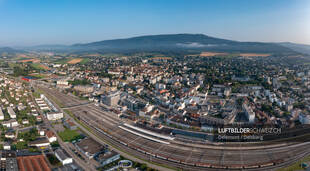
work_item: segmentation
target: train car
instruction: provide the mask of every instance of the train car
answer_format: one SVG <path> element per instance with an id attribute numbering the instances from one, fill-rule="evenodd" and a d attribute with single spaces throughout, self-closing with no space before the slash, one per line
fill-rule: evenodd
<path id="1" fill-rule="evenodd" d="M 119 141 L 119 143 L 124 144 L 122 145 L 128 146 L 127 143 L 123 142 L 124 141 Z"/>
<path id="2" fill-rule="evenodd" d="M 154 157 L 156 157 L 156 155 L 152 153 L 148 152 L 145 153 Z"/>
<path id="3" fill-rule="evenodd" d="M 175 159 L 171 158 L 168 158 L 169 161 L 174 161 L 172 162 L 180 163 L 180 160 Z"/>
<path id="4" fill-rule="evenodd" d="M 196 163 L 195 165 L 199 167 L 205 167 L 210 168 L 211 166 L 211 164 L 203 163 Z"/>
<path id="5" fill-rule="evenodd" d="M 268 162 L 270 163 L 261 164 L 260 167 L 264 167 L 273 166 L 275 164 L 272 162 Z"/>
<path id="6" fill-rule="evenodd" d="M 259 168 L 259 165 L 247 165 L 242 167 L 245 169 L 250 169 Z"/>
<path id="7" fill-rule="evenodd" d="M 244 167 L 241 165 L 231 165 L 226 168 L 230 169 L 242 169 Z"/>
<path id="8" fill-rule="evenodd" d="M 136 149 L 136 150 L 142 153 L 146 154 L 146 151 L 143 150 L 139 148 Z"/>
<path id="9" fill-rule="evenodd" d="M 195 163 L 188 162 L 182 161 L 180 162 L 185 165 L 195 166 Z"/>
<path id="10" fill-rule="evenodd" d="M 162 159 L 167 160 L 167 158 L 160 155 L 156 155 L 156 157 Z"/>
<path id="11" fill-rule="evenodd" d="M 127 146 L 133 149 L 137 149 L 138 148 L 134 145 L 130 144 Z"/>
<path id="12" fill-rule="evenodd" d="M 211 168 L 220 169 L 227 169 L 227 166 L 217 165 L 211 165 Z"/>
<path id="13" fill-rule="evenodd" d="M 272 161 L 274 164 L 275 165 L 283 163 L 285 161 L 282 159 L 277 159 L 279 160 L 274 160 Z"/>

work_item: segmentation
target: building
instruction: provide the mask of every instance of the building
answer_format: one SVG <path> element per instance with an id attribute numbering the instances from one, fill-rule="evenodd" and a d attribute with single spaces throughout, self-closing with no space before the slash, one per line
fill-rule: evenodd
<path id="1" fill-rule="evenodd" d="M 83 85 L 76 85 L 78 86 L 74 86 L 74 89 L 83 93 L 90 93 L 94 91 L 94 87 L 89 85 L 81 86 Z"/>
<path id="2" fill-rule="evenodd" d="M 58 120 L 63 118 L 63 113 L 61 112 L 50 112 L 46 114 L 48 120 Z"/>
<path id="3" fill-rule="evenodd" d="M 254 123 L 255 121 L 255 114 L 250 106 L 249 106 L 245 103 L 243 103 L 242 107 L 244 112 L 245 112 L 247 118 L 250 123 Z"/>
<path id="4" fill-rule="evenodd" d="M 100 163 L 102 167 L 103 166 L 104 166 L 117 160 L 120 159 L 120 154 L 116 153 L 118 152 L 113 151 L 109 151 L 107 152 L 103 152 L 95 156 L 94 159 Z"/>
<path id="5" fill-rule="evenodd" d="M 130 96 L 127 97 L 127 98 L 122 101 L 123 106 L 127 106 L 128 109 L 132 111 L 138 112 L 139 110 L 144 108 L 146 104 L 145 104 L 139 100 L 134 97 Z"/>
<path id="6" fill-rule="evenodd" d="M 7 107 L 8 115 L 9 113 L 10 118 L 14 118 L 12 119 L 16 118 L 16 114 L 12 108 L 13 107 Z"/>
<path id="7" fill-rule="evenodd" d="M 13 130 L 9 130 L 9 131 L 5 133 L 5 138 L 12 139 L 16 138 L 15 137 L 15 132 Z"/>
<path id="8" fill-rule="evenodd" d="M 273 78 L 272 83 L 272 84 L 274 88 L 279 89 L 281 86 L 281 84 L 278 80 L 278 78 Z"/>
<path id="9" fill-rule="evenodd" d="M 69 119 L 68 119 L 64 121 L 64 126 L 71 130 L 76 130 L 77 128 L 77 126 Z"/>
<path id="10" fill-rule="evenodd" d="M 41 137 L 43 138 L 39 138 L 33 141 L 29 142 L 28 146 L 29 145 L 30 146 L 43 148 L 49 146 L 50 144 L 49 140 L 45 137 Z"/>
<path id="11" fill-rule="evenodd" d="M 0 120 L 4 120 L 4 116 L 1 106 L 0 109 Z"/>
<path id="12" fill-rule="evenodd" d="M 58 80 L 57 83 L 57 85 L 61 85 L 68 86 L 69 84 L 70 83 L 66 80 Z"/>
<path id="13" fill-rule="evenodd" d="M 61 149 L 57 149 L 56 151 L 55 149 L 55 155 L 57 158 L 63 165 L 70 164 L 73 162 L 73 159 L 70 157 L 69 156 L 66 152 Z"/>
<path id="14" fill-rule="evenodd" d="M 102 101 L 103 103 L 109 106 L 117 106 L 118 103 L 120 99 L 120 92 L 116 91 L 117 92 L 112 92 L 109 94 L 105 96 L 103 96 Z"/>
<path id="15" fill-rule="evenodd" d="M 3 121 L 2 124 L 4 126 L 8 128 L 15 127 L 19 126 L 18 122 L 14 119 L 11 119 L 7 121 Z"/>
<path id="16" fill-rule="evenodd" d="M 299 121 L 303 124 L 310 124 L 310 114 L 308 113 L 301 112 L 299 115 Z"/>
<path id="17" fill-rule="evenodd" d="M 102 145 L 96 141 L 91 138 L 86 138 L 80 141 L 75 144 L 77 148 L 89 158 L 92 158 L 98 154 L 102 153 L 106 148 Z"/>
<path id="18" fill-rule="evenodd" d="M 20 171 L 27 171 L 31 170 L 40 171 L 51 171 L 44 156 L 42 155 L 33 155 L 29 156 L 21 156 L 17 157 L 17 159 L 18 167 Z"/>
<path id="19" fill-rule="evenodd" d="M 225 88 L 224 92 L 224 96 L 227 97 L 229 97 L 231 93 L 231 88 Z"/>
<path id="20" fill-rule="evenodd" d="M 7 121 L 3 121 L 1 124 L 6 127 L 9 128 L 11 128 L 11 122 Z"/>
<path id="21" fill-rule="evenodd" d="M 46 137 L 47 137 L 50 143 L 57 141 L 57 137 L 56 136 L 54 133 L 55 132 L 49 131 L 46 132 Z"/>
<path id="22" fill-rule="evenodd" d="M 19 123 L 15 120 L 17 119 L 10 119 L 9 122 L 11 123 L 11 127 L 15 127 L 19 126 Z"/>
<path id="23" fill-rule="evenodd" d="M 3 145 L 3 149 L 6 150 L 11 150 L 11 144 L 7 142 L 6 141 Z"/>
<path id="24" fill-rule="evenodd" d="M 0 166 L 0 170 L 12 171 L 16 171 L 20 170 L 18 166 L 16 156 L 16 152 L 8 150 L 5 150 L 1 151 L 1 157 Z"/>

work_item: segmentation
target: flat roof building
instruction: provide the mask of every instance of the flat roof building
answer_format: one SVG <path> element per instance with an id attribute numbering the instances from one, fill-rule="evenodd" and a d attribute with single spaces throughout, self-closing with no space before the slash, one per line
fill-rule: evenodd
<path id="1" fill-rule="evenodd" d="M 70 164 L 74 161 L 73 160 L 66 152 L 59 148 L 60 149 L 55 150 L 55 155 L 57 158 L 63 165 Z"/>
<path id="2" fill-rule="evenodd" d="M 11 119 L 12 117 L 13 119 L 16 118 L 16 114 L 12 108 L 13 107 L 7 107 L 8 113 Z"/>
<path id="3" fill-rule="evenodd" d="M 103 166 L 104 166 L 117 160 L 120 159 L 120 154 L 114 151 L 110 151 L 106 152 L 103 152 L 95 156 L 94 159 L 100 163 L 102 167 Z"/>
<path id="4" fill-rule="evenodd" d="M 46 114 L 48 120 L 58 120 L 63 118 L 63 113 L 61 112 L 50 112 Z"/>
<path id="5" fill-rule="evenodd" d="M 102 152 L 106 149 L 105 146 L 102 145 L 96 141 L 91 138 L 84 138 L 86 139 L 82 139 L 81 141 L 76 143 L 76 147 L 82 152 L 89 158 L 93 158 L 96 155 Z"/>

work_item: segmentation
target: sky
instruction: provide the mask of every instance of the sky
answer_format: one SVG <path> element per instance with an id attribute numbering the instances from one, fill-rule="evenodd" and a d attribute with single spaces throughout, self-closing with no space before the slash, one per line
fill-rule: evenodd
<path id="1" fill-rule="evenodd" d="M 241 41 L 284 42 L 289 42 L 310 44 L 310 0 L 0 0 L 0 46 L 28 46 L 44 44 L 66 44 L 83 43 L 120 38 L 126 38 L 144 35 L 186 33 L 200 33 L 215 37 Z"/>

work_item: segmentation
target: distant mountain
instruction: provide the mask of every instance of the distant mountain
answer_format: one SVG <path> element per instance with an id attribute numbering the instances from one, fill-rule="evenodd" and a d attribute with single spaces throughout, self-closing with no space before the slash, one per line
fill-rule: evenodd
<path id="1" fill-rule="evenodd" d="M 43 45 L 21 48 L 22 50 L 29 51 L 47 51 L 65 53 L 127 53 L 150 52 L 160 52 L 172 54 L 187 54 L 199 53 L 203 51 L 220 52 L 261 53 L 284 54 L 288 54 L 305 53 L 298 48 L 279 43 L 244 42 L 223 39 L 212 37 L 202 34 L 165 34 L 161 35 L 152 35 L 135 37 L 123 39 L 106 40 L 102 41 L 81 44 L 67 45 Z"/>
<path id="2" fill-rule="evenodd" d="M 17 48 L 20 49 L 30 51 L 34 50 L 35 51 L 52 51 L 63 50 L 67 50 L 71 48 L 71 46 L 58 44 L 48 44 L 44 45 L 38 45 L 34 46 L 22 47 Z"/>
<path id="3" fill-rule="evenodd" d="M 13 55 L 17 53 L 23 53 L 26 52 L 22 50 L 18 50 L 8 47 L 0 47 L 0 56 L 11 55 Z"/>
<path id="4" fill-rule="evenodd" d="M 226 52 L 243 52 L 266 53 L 297 53 L 290 48 L 278 44 L 272 43 L 248 42 L 242 42 L 230 40 L 216 38 L 201 34 L 167 34 L 165 35 L 158 35 L 142 36 L 124 39 L 107 40 L 83 44 L 73 44 L 71 50 L 85 51 L 108 52 L 131 52 L 152 51 L 150 52 L 159 51 L 163 51 L 176 52 L 180 51 L 185 52 L 215 51 Z"/>
<path id="5" fill-rule="evenodd" d="M 292 43 L 288 42 L 284 42 L 282 43 L 277 43 L 280 45 L 291 49 L 297 52 L 306 54 L 310 55 L 310 45 L 300 44 Z"/>

